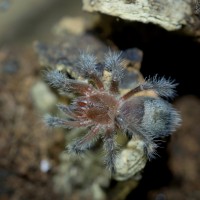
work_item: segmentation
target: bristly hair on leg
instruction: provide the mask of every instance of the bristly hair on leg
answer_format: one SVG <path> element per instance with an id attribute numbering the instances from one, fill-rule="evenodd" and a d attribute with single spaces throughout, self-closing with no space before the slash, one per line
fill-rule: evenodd
<path id="1" fill-rule="evenodd" d="M 81 154 L 83 153 L 92 146 L 93 146 L 96 141 L 97 141 L 99 137 L 98 130 L 99 132 L 99 127 L 92 127 L 90 131 L 84 136 L 81 138 L 77 139 L 72 143 L 67 146 L 67 148 L 69 153 Z"/>
<path id="2" fill-rule="evenodd" d="M 87 77 L 89 75 L 93 74 L 98 75 L 98 70 L 96 69 L 97 63 L 97 58 L 92 54 L 88 52 L 82 52 L 81 51 L 80 56 L 78 63 L 78 66 L 77 66 L 81 73 L 82 74 Z"/>
<path id="3" fill-rule="evenodd" d="M 114 173 L 115 173 L 116 169 L 116 160 L 118 153 L 118 146 L 115 139 L 114 134 L 109 132 L 109 135 L 108 133 L 108 131 L 103 138 L 103 140 L 104 146 L 103 144 L 106 153 L 105 158 L 104 160 L 106 165 L 111 172 Z"/>
<path id="4" fill-rule="evenodd" d="M 114 52 L 109 49 L 109 50 L 105 55 L 104 59 L 105 59 L 104 63 L 105 67 L 107 70 L 112 72 L 112 79 L 110 83 L 110 89 L 109 89 L 111 93 L 118 94 L 119 92 L 119 84 L 122 78 L 123 78 L 124 72 L 124 60 L 122 58 L 122 52 Z"/>
<path id="5" fill-rule="evenodd" d="M 109 49 L 109 50 L 105 55 L 105 67 L 107 70 L 112 71 L 112 79 L 115 81 L 120 81 L 123 77 L 124 65 L 124 61 L 122 57 L 122 52 L 114 52 Z"/>
<path id="6" fill-rule="evenodd" d="M 71 119 L 76 119 L 77 117 L 77 116 L 73 111 L 73 106 L 72 105 L 68 105 L 68 106 L 62 104 L 58 104 L 57 106 L 60 111 L 66 115 L 68 116 L 66 117 L 69 117 Z"/>
<path id="7" fill-rule="evenodd" d="M 85 121 L 87 122 L 83 123 L 79 121 L 72 121 L 65 119 L 64 119 L 57 117 L 52 116 L 48 114 L 44 116 L 44 122 L 48 125 L 46 126 L 53 127 L 61 127 L 71 129 L 71 128 L 80 127 L 86 127 L 92 124 L 91 123 L 90 121 Z"/>
<path id="8" fill-rule="evenodd" d="M 98 68 L 100 66 L 98 65 L 96 57 L 92 54 L 88 52 L 87 53 L 83 52 L 80 55 L 80 57 L 77 68 L 80 70 L 80 75 L 86 78 L 87 78 L 94 83 L 95 86 L 100 89 L 104 89 L 104 86 L 102 81 L 101 80 L 102 73 L 101 73 Z"/>
<path id="9" fill-rule="evenodd" d="M 144 151 L 147 156 L 148 159 L 151 160 L 153 159 L 158 155 L 156 150 L 158 146 L 157 142 L 156 144 L 155 142 L 157 138 L 157 136 L 153 135 L 152 134 L 148 132 L 148 133 L 145 131 L 139 128 L 136 129 L 135 127 L 129 127 L 128 130 L 130 137 L 132 134 L 132 138 L 136 137 L 137 138 L 141 138 L 144 143 Z"/>
<path id="10" fill-rule="evenodd" d="M 68 79 L 65 74 L 60 72 L 57 70 L 52 70 L 48 71 L 44 71 L 43 74 L 43 75 L 46 81 L 50 86 L 54 88 L 58 88 L 58 90 L 61 86 L 63 89 L 64 85 L 67 89 L 68 87 Z"/>
<path id="11" fill-rule="evenodd" d="M 155 159 L 155 157 L 159 156 L 159 154 L 157 152 L 158 144 L 157 144 L 153 141 L 146 139 L 142 140 L 144 141 L 144 148 L 145 154 L 146 154 L 149 161 L 152 161 L 150 160 Z"/>
<path id="12" fill-rule="evenodd" d="M 164 78 L 166 77 L 158 78 L 156 74 L 154 77 L 146 79 L 144 83 L 140 85 L 143 87 L 143 90 L 149 90 L 151 89 L 155 91 L 159 96 L 167 98 L 171 98 L 175 97 L 176 94 L 175 89 L 178 84 L 173 80 L 169 79 Z"/>
<path id="13" fill-rule="evenodd" d="M 46 124 L 50 127 L 58 127 L 63 126 L 65 120 L 62 119 L 58 117 L 56 117 L 52 116 L 48 114 L 44 116 L 44 120 L 45 124 Z"/>
<path id="14" fill-rule="evenodd" d="M 63 73 L 58 71 L 59 70 L 51 70 L 53 71 L 48 71 L 44 72 L 44 75 L 45 79 L 49 85 L 53 87 L 58 89 L 59 90 L 61 94 L 65 94 L 69 92 L 77 93 L 82 94 L 89 92 L 92 90 L 92 87 L 86 83 L 78 81 L 71 79 L 68 78 L 66 74 Z"/>

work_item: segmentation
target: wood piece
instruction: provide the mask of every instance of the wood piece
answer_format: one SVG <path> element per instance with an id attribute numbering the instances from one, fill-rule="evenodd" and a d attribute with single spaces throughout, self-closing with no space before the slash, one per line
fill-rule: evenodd
<path id="1" fill-rule="evenodd" d="M 135 21 L 146 23 L 152 23 L 160 26 L 169 31 L 173 31 L 182 29 L 184 33 L 195 35 L 200 35 L 200 17 L 198 16 L 200 13 L 197 9 L 199 0 L 195 2 L 192 0 L 108 0 L 83 0 L 83 9 L 90 12 L 98 11 L 102 13 L 118 17 L 126 20 Z"/>

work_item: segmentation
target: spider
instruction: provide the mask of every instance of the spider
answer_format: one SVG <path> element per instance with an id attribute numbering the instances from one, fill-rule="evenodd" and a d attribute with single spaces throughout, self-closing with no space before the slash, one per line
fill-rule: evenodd
<path id="1" fill-rule="evenodd" d="M 65 119 L 49 115 L 45 116 L 45 121 L 48 126 L 53 127 L 62 127 L 66 128 L 85 127 L 89 128 L 87 134 L 68 145 L 68 150 L 77 154 L 83 153 L 91 147 L 101 137 L 103 142 L 103 146 L 105 150 L 105 162 L 107 167 L 113 172 L 115 172 L 115 162 L 119 147 L 115 139 L 117 132 L 125 133 L 130 138 L 139 137 L 143 140 L 145 145 L 144 149 L 149 159 L 155 156 L 157 146 L 156 139 L 168 136 L 177 128 L 180 122 L 180 117 L 178 112 L 163 98 L 172 98 L 175 94 L 175 87 L 178 85 L 169 79 L 153 77 L 145 80 L 144 82 L 139 84 L 124 95 L 120 95 L 119 90 L 120 81 L 123 77 L 124 63 L 121 52 L 114 52 L 110 50 L 105 54 L 104 61 L 100 65 L 97 61 L 97 59 L 92 53 L 81 53 L 77 67 L 79 71 L 79 75 L 83 77 L 83 80 L 77 80 L 69 78 L 66 74 L 57 70 L 50 70 L 45 72 L 45 79 L 51 86 L 57 88 L 63 93 L 73 92 L 76 96 L 70 105 L 58 105 L 59 110 L 66 114 Z M 141 91 L 152 90 L 157 94 L 157 97 L 143 96 L 134 95 Z M 103 82 L 102 78 L 105 71 L 111 72 L 111 79 L 108 86 Z M 99 69 L 99 65 L 103 66 L 102 70 Z M 82 81 L 86 79 L 89 81 Z"/>

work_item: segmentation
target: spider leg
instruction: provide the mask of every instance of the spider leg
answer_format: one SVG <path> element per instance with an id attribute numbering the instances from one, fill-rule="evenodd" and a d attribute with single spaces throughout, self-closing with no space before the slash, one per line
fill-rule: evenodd
<path id="1" fill-rule="evenodd" d="M 60 105 L 57 105 L 58 109 L 64 113 L 65 114 L 72 119 L 75 119 L 73 120 L 77 119 L 77 116 L 75 112 L 73 112 L 73 107 L 69 105 L 70 106 L 66 106 L 62 104 L 58 104 Z"/>
<path id="2" fill-rule="evenodd" d="M 119 81 L 113 80 L 112 78 L 110 85 L 109 91 L 114 94 L 118 94 L 119 92 Z"/>
<path id="3" fill-rule="evenodd" d="M 84 95 L 85 94 L 89 93 L 93 91 L 93 87 L 86 83 L 71 79 L 68 78 L 65 74 L 60 72 L 56 70 L 51 70 L 53 71 L 48 71 L 44 73 L 45 78 L 49 85 L 50 85 L 55 88 L 59 89 L 62 93 L 71 92 L 69 91 L 76 93 Z"/>
<path id="4" fill-rule="evenodd" d="M 84 152 L 88 149 L 94 144 L 92 143 L 95 143 L 99 136 L 98 131 L 99 133 L 99 126 L 93 126 L 89 132 L 83 137 L 79 139 L 78 139 L 72 144 L 68 145 L 68 148 L 69 152 L 73 152 L 77 154 L 83 153 Z"/>
<path id="5" fill-rule="evenodd" d="M 45 123 L 50 127 L 60 127 L 69 128 L 82 127 L 86 127 L 92 125 L 92 122 L 90 121 L 79 121 L 73 120 L 75 121 L 70 121 L 66 119 L 58 118 L 60 117 L 55 117 L 50 115 L 46 115 L 44 118 Z"/>
<path id="6" fill-rule="evenodd" d="M 105 56 L 105 65 L 106 69 L 112 72 L 112 77 L 109 90 L 111 93 L 118 94 L 119 92 L 119 83 L 123 76 L 123 70 L 124 70 L 123 66 L 124 62 L 122 58 L 122 52 L 112 52 L 110 49 Z"/>
<path id="7" fill-rule="evenodd" d="M 127 128 L 128 135 L 132 137 L 137 136 L 142 139 L 142 140 L 144 143 L 144 151 L 146 154 L 149 160 L 153 159 L 157 154 L 156 149 L 159 146 L 154 142 L 155 138 L 151 133 L 147 133 L 142 130 L 137 130 L 132 126 Z"/>
<path id="8" fill-rule="evenodd" d="M 112 129 L 108 129 L 110 130 L 107 130 L 103 138 L 104 146 L 104 148 L 106 152 L 105 161 L 106 165 L 111 172 L 114 173 L 116 170 L 115 165 L 115 161 L 117 156 L 118 150 L 117 144 L 115 140 L 114 134 L 114 130 Z"/>
<path id="9" fill-rule="evenodd" d="M 135 94 L 141 91 L 148 90 L 152 90 L 156 92 L 158 96 L 169 98 L 173 98 L 175 95 L 175 88 L 177 85 L 173 80 L 167 79 L 166 79 L 163 77 L 159 79 L 158 80 L 157 76 L 154 76 L 154 77 L 147 80 L 146 81 L 135 88 L 131 90 L 123 96 L 122 95 L 121 100 L 126 100 L 131 97 Z"/>
<path id="10" fill-rule="evenodd" d="M 144 143 L 144 150 L 146 154 L 148 159 L 151 160 L 153 159 L 158 155 L 156 150 L 158 146 L 155 142 L 155 141 L 147 137 L 146 137 L 142 134 L 140 134 L 140 136 L 142 139 Z"/>
<path id="11" fill-rule="evenodd" d="M 135 88 L 131 90 L 120 98 L 122 100 L 127 100 L 128 99 L 137 93 L 144 90 L 142 87 L 142 85 L 140 85 Z"/>
<path id="12" fill-rule="evenodd" d="M 104 90 L 104 86 L 102 80 L 101 82 L 100 76 L 101 76 L 98 70 L 97 69 L 98 63 L 97 65 L 96 57 L 89 53 L 81 53 L 79 62 L 79 66 L 78 67 L 81 73 L 83 74 L 80 74 L 90 78 L 89 79 L 95 84 L 95 85 L 98 89 L 103 90 Z"/>
<path id="13" fill-rule="evenodd" d="M 103 83 L 99 77 L 95 74 L 91 74 L 90 77 L 90 78 L 94 84 L 95 84 L 98 89 L 103 90 L 104 90 L 104 86 Z"/>

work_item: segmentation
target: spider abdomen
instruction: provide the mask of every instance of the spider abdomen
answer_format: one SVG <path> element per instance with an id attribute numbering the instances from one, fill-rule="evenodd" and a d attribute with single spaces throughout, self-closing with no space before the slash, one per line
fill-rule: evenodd
<path id="1" fill-rule="evenodd" d="M 118 115 L 119 122 L 121 127 L 124 127 L 124 129 L 128 130 L 129 134 L 138 134 L 148 138 L 149 139 L 153 139 L 164 136 L 168 136 L 176 128 L 180 121 L 179 115 L 175 109 L 167 102 L 162 99 L 158 98 L 150 97 L 139 96 L 137 97 L 133 97 L 124 103 L 121 107 L 119 111 L 120 115 Z"/>
<path id="2" fill-rule="evenodd" d="M 149 132 L 152 136 L 153 134 L 154 138 L 165 136 L 163 137 L 170 135 L 175 129 L 179 124 L 180 122 L 179 114 L 177 112 L 172 106 L 172 105 L 164 100 L 159 98 L 155 98 L 145 97 L 144 106 L 144 114 L 141 125 L 143 129 Z"/>

